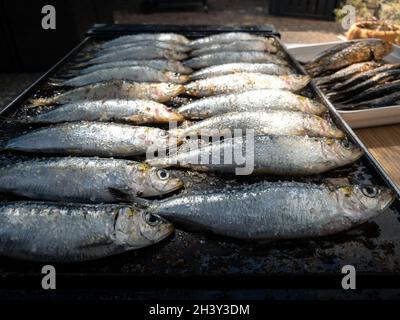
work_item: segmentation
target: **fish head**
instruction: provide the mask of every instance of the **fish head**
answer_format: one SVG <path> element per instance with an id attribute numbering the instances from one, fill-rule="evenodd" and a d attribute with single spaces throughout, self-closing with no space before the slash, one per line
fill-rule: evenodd
<path id="1" fill-rule="evenodd" d="M 370 49 L 373 55 L 374 60 L 379 61 L 386 55 L 391 52 L 392 48 L 392 44 L 390 42 L 383 40 L 379 39 L 373 39 L 375 40 L 370 40 L 372 41 L 372 45 L 370 45 Z"/>
<path id="2" fill-rule="evenodd" d="M 150 106 L 148 106 L 139 114 L 132 115 L 125 118 L 125 120 L 130 121 L 133 123 L 158 123 L 181 122 L 184 120 L 184 116 L 162 104 L 158 103 L 155 103 Z"/>
<path id="3" fill-rule="evenodd" d="M 328 159 L 331 159 L 337 163 L 337 165 L 343 165 L 352 163 L 359 159 L 363 154 L 363 150 L 357 146 L 353 143 L 347 140 L 339 140 L 329 138 L 322 140 L 324 152 L 327 156 Z"/>
<path id="4" fill-rule="evenodd" d="M 355 185 L 351 186 L 341 186 L 336 189 L 336 194 L 343 211 L 350 220 L 359 223 L 376 216 L 381 213 L 391 205 L 395 198 L 394 192 L 388 188 L 374 185 Z"/>
<path id="5" fill-rule="evenodd" d="M 169 81 L 176 83 L 181 83 L 179 84 L 185 83 L 189 81 L 189 76 L 187 75 L 183 75 L 177 72 L 173 73 L 174 72 L 167 72 L 166 74 L 168 78 Z"/>
<path id="6" fill-rule="evenodd" d="M 294 91 L 299 91 L 308 85 L 311 80 L 311 77 L 307 75 L 286 75 L 284 76 L 280 76 L 281 79 L 284 80 L 286 84 L 288 89 L 290 89 Z"/>
<path id="7" fill-rule="evenodd" d="M 132 248 L 141 248 L 153 244 L 162 240 L 169 236 L 173 231 L 174 229 L 172 224 L 157 215 L 149 213 L 142 209 L 137 208 L 134 206 L 127 206 L 118 209 L 117 218 L 115 225 L 115 231 L 118 242 L 119 242 Z"/>
<path id="8" fill-rule="evenodd" d="M 155 88 L 157 97 L 158 96 L 175 97 L 185 92 L 185 89 L 183 85 L 170 83 L 159 83 Z"/>
<path id="9" fill-rule="evenodd" d="M 170 61 L 169 63 L 173 68 L 175 70 L 178 72 L 186 74 L 190 74 L 194 72 L 193 71 L 191 68 L 184 66 L 183 65 L 180 61 Z"/>
<path id="10" fill-rule="evenodd" d="M 327 108 L 321 103 L 312 99 L 307 98 L 302 96 L 299 96 L 300 102 L 301 100 L 303 107 L 304 105 L 304 111 L 310 113 L 318 115 L 320 115 L 324 114 L 327 110 Z"/>
<path id="11" fill-rule="evenodd" d="M 143 190 L 146 190 L 146 196 L 154 196 L 167 194 L 180 189 L 183 187 L 183 182 L 172 172 L 168 170 L 161 168 L 151 167 L 147 164 L 143 164 L 139 166 L 139 170 L 141 170 L 143 178 L 141 182 Z"/>
<path id="12" fill-rule="evenodd" d="M 171 108 L 167 108 L 166 106 L 162 105 L 156 108 L 156 119 L 160 122 L 164 123 L 175 122 L 181 122 L 185 119 L 183 115 L 175 111 Z"/>
<path id="13" fill-rule="evenodd" d="M 304 117 L 305 124 L 304 122 L 304 126 L 307 135 L 314 136 L 321 136 L 339 139 L 343 139 L 345 136 L 344 132 L 336 127 L 333 123 L 315 115 L 308 115 Z"/>

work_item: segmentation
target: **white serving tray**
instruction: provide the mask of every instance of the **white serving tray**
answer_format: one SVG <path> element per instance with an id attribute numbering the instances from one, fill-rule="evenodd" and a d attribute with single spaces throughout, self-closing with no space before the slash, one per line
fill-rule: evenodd
<path id="1" fill-rule="evenodd" d="M 339 112 L 345 121 L 354 129 L 394 124 L 400 123 L 400 105 L 384 107 L 374 109 L 358 110 L 351 111 L 345 110 L 339 110 Z M 287 44 L 288 51 L 298 60 L 301 62 L 307 62 L 320 52 L 342 42 L 343 41 L 336 41 L 334 42 L 330 42 L 314 44 Z M 385 59 L 386 62 L 391 63 L 400 63 L 400 47 L 396 45 L 393 45 L 393 50 Z"/>

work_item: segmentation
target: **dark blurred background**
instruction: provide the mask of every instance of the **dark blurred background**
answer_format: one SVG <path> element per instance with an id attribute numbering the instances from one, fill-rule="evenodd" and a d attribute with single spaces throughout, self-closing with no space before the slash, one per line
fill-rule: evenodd
<path id="1" fill-rule="evenodd" d="M 334 20 L 333 10 L 338 4 L 339 0 L 176 0 L 36 0 L 32 1 L 14 0 L 0 0 L 0 37 L 2 45 L 0 52 L 0 109 L 21 91 L 59 60 L 83 39 L 88 29 L 96 23 L 110 24 L 115 23 L 146 24 L 198 24 L 229 25 L 254 25 L 273 24 L 281 34 L 283 41 L 291 43 L 303 43 L 333 41 L 344 32 Z M 43 16 L 41 12 L 44 5 L 53 5 L 56 10 L 56 30 L 43 30 L 41 24 Z"/>
<path id="2" fill-rule="evenodd" d="M 207 0 L 119 0 L 115 1 L 103 0 L 39 0 L 33 1 L 11 0 L 0 0 L 0 35 L 4 49 L 0 51 L 0 71 L 42 71 L 48 68 L 82 40 L 87 30 L 95 23 L 131 23 L 180 24 L 263 24 L 267 23 L 278 24 L 278 29 L 285 31 L 291 28 L 311 28 L 307 24 L 290 21 L 286 24 L 272 15 L 297 16 L 303 18 L 317 18 L 325 20 L 333 19 L 333 9 L 339 1 L 331 0 L 286 1 L 264 0 Z M 42 15 L 41 8 L 47 4 L 52 4 L 56 9 L 56 30 L 43 30 L 41 26 Z M 332 31 L 324 28 L 328 32 Z"/>

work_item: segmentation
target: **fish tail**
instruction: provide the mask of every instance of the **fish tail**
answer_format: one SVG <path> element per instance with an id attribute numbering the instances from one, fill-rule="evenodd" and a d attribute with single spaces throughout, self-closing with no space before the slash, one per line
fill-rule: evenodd
<path id="1" fill-rule="evenodd" d="M 310 82 L 312 78 L 311 77 L 307 75 L 308 76 L 303 76 L 301 79 L 301 85 L 303 85 L 303 87 L 307 86 Z"/>

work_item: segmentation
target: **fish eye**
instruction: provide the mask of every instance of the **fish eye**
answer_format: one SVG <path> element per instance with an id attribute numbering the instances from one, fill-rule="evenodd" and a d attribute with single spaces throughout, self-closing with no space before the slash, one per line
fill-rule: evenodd
<path id="1" fill-rule="evenodd" d="M 349 141 L 345 140 L 343 141 L 341 142 L 343 143 L 341 143 L 344 148 L 346 149 L 350 149 L 351 147 L 351 143 Z"/>
<path id="2" fill-rule="evenodd" d="M 372 198 L 376 197 L 378 193 L 378 189 L 374 187 L 370 186 L 366 186 L 361 188 L 362 193 L 366 196 Z"/>
<path id="3" fill-rule="evenodd" d="M 178 72 L 175 72 L 174 74 L 177 78 L 180 74 Z"/>
<path id="4" fill-rule="evenodd" d="M 161 180 L 165 180 L 169 178 L 169 173 L 165 170 L 158 170 L 157 173 L 158 178 Z"/>
<path id="5" fill-rule="evenodd" d="M 145 220 L 147 224 L 148 223 L 151 226 L 155 226 L 161 222 L 161 219 L 160 219 L 156 216 L 149 213 L 148 212 L 145 216 Z"/>

